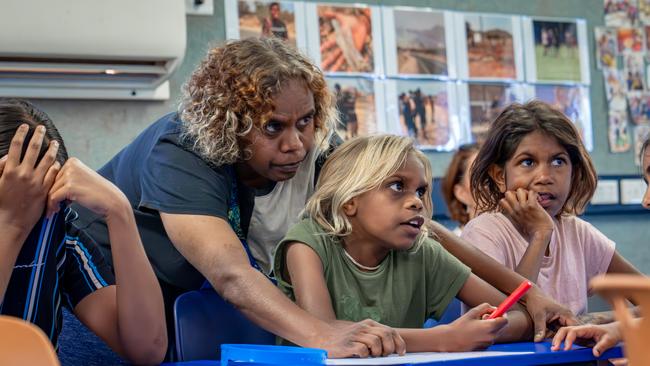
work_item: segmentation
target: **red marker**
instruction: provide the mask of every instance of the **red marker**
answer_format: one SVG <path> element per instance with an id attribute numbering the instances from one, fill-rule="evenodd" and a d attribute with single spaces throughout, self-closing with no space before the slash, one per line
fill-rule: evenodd
<path id="1" fill-rule="evenodd" d="M 494 319 L 500 317 L 511 308 L 514 304 L 518 302 L 523 295 L 532 287 L 532 283 L 529 281 L 524 281 L 510 295 L 498 306 L 496 310 L 489 315 L 488 319 Z"/>

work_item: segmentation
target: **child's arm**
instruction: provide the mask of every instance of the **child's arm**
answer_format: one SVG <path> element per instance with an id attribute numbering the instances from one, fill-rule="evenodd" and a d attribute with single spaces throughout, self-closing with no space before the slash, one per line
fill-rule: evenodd
<path id="1" fill-rule="evenodd" d="M 299 242 L 292 242 L 285 245 L 286 268 L 285 279 L 292 284 L 296 303 L 301 308 L 319 319 L 329 322 L 337 321 L 332 307 L 331 300 L 323 274 L 323 268 L 322 263 L 317 253 L 308 246 Z M 371 320 L 366 320 L 358 324 L 366 327 L 363 332 L 355 336 L 357 340 L 353 339 L 350 341 L 365 344 L 369 353 L 356 355 L 360 357 L 388 355 L 393 353 L 404 354 L 406 349 L 403 339 L 396 334 L 389 336 L 381 333 L 388 331 L 397 332 L 391 328 L 374 326 L 375 322 Z M 391 338 L 395 342 L 390 342 Z"/>
<path id="2" fill-rule="evenodd" d="M 523 256 L 515 269 L 515 271 L 536 284 L 541 266 L 541 262 L 548 248 L 554 227 L 552 219 L 549 215 L 539 203 L 537 193 L 520 188 L 515 191 L 507 191 L 504 198 L 500 200 L 499 204 L 503 213 L 513 224 L 524 238 L 529 244 Z"/>
<path id="3" fill-rule="evenodd" d="M 515 272 L 510 270 L 485 254 L 475 247 L 456 235 L 439 223 L 429 220 L 427 225 L 434 235 L 436 240 L 450 253 L 472 269 L 473 273 L 503 292 L 511 293 L 525 278 Z M 533 286 L 522 299 L 535 324 L 535 341 L 540 341 L 545 337 L 547 321 L 556 320 L 563 325 L 573 325 L 578 324 L 577 320 L 570 310 L 552 300 L 537 287 Z"/>
<path id="4" fill-rule="evenodd" d="M 56 211 L 60 202 L 65 200 L 79 203 L 105 218 L 108 227 L 113 259 L 116 285 L 100 289 L 87 296 L 75 307 L 74 311 L 81 321 L 108 343 L 115 350 L 134 363 L 143 364 L 158 363 L 162 361 L 167 348 L 167 338 L 163 300 L 160 288 L 143 248 L 130 204 L 122 192 L 108 181 L 76 159 L 70 158 L 59 173 L 49 195 L 48 206 L 48 214 Z"/>
<path id="5" fill-rule="evenodd" d="M 569 350 L 577 339 L 592 340 L 597 343 L 593 346 L 593 352 L 594 356 L 599 357 L 605 351 L 622 341 L 618 322 L 599 325 L 587 325 L 564 327 L 558 330 L 552 341 L 552 350 L 559 350 L 563 340 L 564 342 L 564 350 Z M 636 321 L 641 321 L 637 319 Z"/>
<path id="6" fill-rule="evenodd" d="M 0 305 L 3 301 L 5 293 L 11 277 L 16 260 L 24 242 L 34 226 L 43 214 L 47 194 L 61 165 L 55 161 L 58 143 L 52 142 L 40 162 L 36 164 L 46 129 L 42 127 L 36 128 L 21 162 L 21 153 L 29 128 L 25 125 L 21 125 L 17 130 L 11 142 L 8 154 L 0 158 L 0 227 L 2 231 L 0 238 Z"/>

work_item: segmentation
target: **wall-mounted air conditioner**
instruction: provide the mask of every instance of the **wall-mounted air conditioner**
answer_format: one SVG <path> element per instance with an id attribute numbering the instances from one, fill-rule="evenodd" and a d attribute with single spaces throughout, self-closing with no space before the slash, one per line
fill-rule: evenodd
<path id="1" fill-rule="evenodd" d="M 186 36 L 185 2 L 180 0 L 0 0 L 0 96 L 36 98 L 127 99 L 165 100 L 169 98 L 169 76 L 182 61 L 185 52 Z"/>

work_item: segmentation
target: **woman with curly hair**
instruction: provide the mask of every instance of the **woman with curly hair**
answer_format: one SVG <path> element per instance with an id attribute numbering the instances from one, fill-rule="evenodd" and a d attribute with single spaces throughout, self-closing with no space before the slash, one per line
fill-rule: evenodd
<path id="1" fill-rule="evenodd" d="M 329 357 L 381 355 L 404 352 L 404 342 L 396 331 L 370 320 L 357 323 L 326 322 L 303 311 L 286 297 L 272 284 L 272 250 L 299 217 L 314 189 L 314 183 L 327 155 L 339 141 L 333 133 L 337 118 L 334 98 L 328 89 L 322 72 L 305 56 L 284 42 L 273 38 L 234 40 L 212 49 L 191 76 L 184 89 L 184 97 L 178 112 L 170 113 L 151 125 L 98 172 L 123 190 L 132 205 L 146 251 L 161 284 L 171 331 L 171 309 L 176 297 L 186 291 L 199 289 L 206 279 L 222 297 L 258 325 L 296 344 L 327 349 Z M 519 283 L 519 278 L 469 245 L 460 245 L 457 237 L 438 228 L 442 244 L 462 261 L 494 280 L 494 285 L 504 291 L 512 291 Z M 106 251 L 110 250 L 104 222 L 80 208 L 86 228 Z M 537 317 L 553 316 L 558 310 L 555 304 L 538 295 L 528 299 L 528 309 L 534 308 Z"/>

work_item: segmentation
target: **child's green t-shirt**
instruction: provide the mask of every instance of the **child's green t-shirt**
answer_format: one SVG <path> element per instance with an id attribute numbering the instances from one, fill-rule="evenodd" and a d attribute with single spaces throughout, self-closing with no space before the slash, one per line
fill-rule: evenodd
<path id="1" fill-rule="evenodd" d="M 276 249 L 274 267 L 278 285 L 291 299 L 295 300 L 292 287 L 283 277 L 285 262 L 285 244 L 292 242 L 301 242 L 312 248 L 321 259 L 325 278 L 336 316 L 340 320 L 359 321 L 370 318 L 387 326 L 405 328 L 421 328 L 426 319 L 432 317 L 439 319 L 449 303 L 457 294 L 470 275 L 470 269 L 442 248 L 440 244 L 431 239 L 427 239 L 407 251 L 392 251 L 381 263 L 378 269 L 372 272 L 362 271 L 347 258 L 338 238 L 323 233 L 322 228 L 312 219 L 305 219 L 292 227 Z"/>

